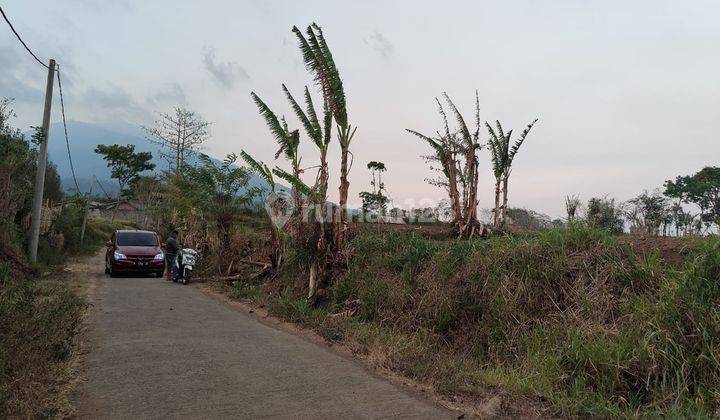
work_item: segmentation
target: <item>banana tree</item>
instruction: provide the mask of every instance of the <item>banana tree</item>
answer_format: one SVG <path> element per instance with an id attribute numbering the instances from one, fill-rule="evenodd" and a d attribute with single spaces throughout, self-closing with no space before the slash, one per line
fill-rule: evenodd
<path id="1" fill-rule="evenodd" d="M 513 144 L 512 139 L 512 130 L 505 133 L 500 122 L 496 120 L 496 126 L 497 132 L 486 122 L 485 124 L 491 137 L 488 142 L 495 179 L 495 192 L 494 227 L 498 228 L 505 225 L 508 221 L 509 208 L 508 207 L 508 184 L 513 162 L 516 155 L 530 131 L 539 119 L 534 119 L 523 131 L 517 140 Z M 501 183 L 502 185 L 502 208 L 500 204 Z M 502 212 L 502 221 L 499 219 Z"/>
<path id="2" fill-rule="evenodd" d="M 447 186 L 453 216 L 452 224 L 457 231 L 459 237 L 470 238 L 479 232 L 480 224 L 477 218 L 478 160 L 477 153 L 483 147 L 479 142 L 480 130 L 479 99 L 476 91 L 475 98 L 475 130 L 471 132 L 461 113 L 445 92 L 443 96 L 454 116 L 458 127 L 455 131 L 451 132 L 446 112 L 441 102 L 436 98 L 438 108 L 444 124 L 444 134 L 438 132 L 436 137 L 430 137 L 410 129 L 405 130 L 427 142 L 433 148 L 434 154 L 431 158 L 439 162 L 445 179 L 440 184 Z"/>
<path id="3" fill-rule="evenodd" d="M 341 150 L 339 197 L 338 205 L 335 209 L 333 216 L 333 226 L 334 258 L 337 263 L 344 259 L 344 250 L 347 237 L 347 202 L 349 187 L 348 173 L 350 168 L 349 157 L 350 153 L 349 148 L 357 128 L 352 126 L 349 122 L 347 112 L 345 95 L 342 80 L 324 36 L 322 29 L 314 23 L 306 28 L 305 36 L 295 25 L 291 31 L 296 35 L 306 68 L 314 76 L 316 84 L 320 87 L 325 102 L 336 124 L 337 135 Z"/>
<path id="4" fill-rule="evenodd" d="M 575 195 L 571 196 L 565 196 L 565 204 L 567 216 L 567 221 L 568 225 L 572 225 L 574 223 L 577 211 L 581 204 L 579 197 Z"/>
<path id="5" fill-rule="evenodd" d="M 302 172 L 300 165 L 301 159 L 298 154 L 300 139 L 298 130 L 290 130 L 284 117 L 279 119 L 275 113 L 252 91 L 251 96 L 256 104 L 262 117 L 264 118 L 279 147 L 275 154 L 275 159 L 278 159 L 282 154 L 290 162 L 293 176 L 299 179 Z M 293 187 L 292 194 L 296 212 L 300 212 L 302 205 L 302 196 L 300 192 L 297 188 Z"/>
<path id="6" fill-rule="evenodd" d="M 240 155 L 250 168 L 254 172 L 260 176 L 268 185 L 270 189 L 268 200 L 269 209 L 268 213 L 271 224 L 271 233 L 272 249 L 271 260 L 272 268 L 276 270 L 282 265 L 285 252 L 285 235 L 279 222 L 280 210 L 282 203 L 282 198 L 276 194 L 276 185 L 272 170 L 264 163 L 253 158 L 242 149 Z"/>
<path id="7" fill-rule="evenodd" d="M 317 253 L 310 266 L 310 274 L 308 292 L 309 300 L 314 297 L 318 287 L 326 282 L 328 269 L 329 246 L 326 235 L 327 207 L 327 195 L 329 176 L 327 157 L 328 148 L 331 140 L 333 115 L 327 100 L 323 100 L 323 114 L 322 125 L 319 119 L 309 89 L 305 85 L 304 92 L 305 111 L 298 103 L 284 84 L 283 90 L 295 114 L 309 137 L 318 149 L 320 154 L 320 162 L 316 179 L 312 191 L 313 202 L 315 206 L 314 212 L 318 225 L 316 249 Z"/>

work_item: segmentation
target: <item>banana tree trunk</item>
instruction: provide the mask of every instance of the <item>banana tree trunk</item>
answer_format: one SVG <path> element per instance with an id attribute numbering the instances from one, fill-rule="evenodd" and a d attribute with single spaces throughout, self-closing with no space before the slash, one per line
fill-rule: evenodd
<path id="1" fill-rule="evenodd" d="M 495 185 L 495 201 L 494 212 L 493 227 L 496 229 L 500 227 L 500 197 L 501 193 L 500 189 L 501 183 L 501 179 L 497 178 Z"/>
<path id="2" fill-rule="evenodd" d="M 272 248 L 271 263 L 273 269 L 277 269 L 281 266 L 283 258 L 285 245 L 281 229 L 277 226 L 271 217 L 270 219 L 272 232 L 271 233 Z M 273 216 L 277 214 L 276 197 L 274 191 L 269 194 L 270 210 Z"/>
<path id="3" fill-rule="evenodd" d="M 338 206 L 335 210 L 334 225 L 334 243 L 336 255 L 338 258 L 344 249 L 347 235 L 347 200 L 349 187 L 348 174 L 348 158 L 349 150 L 345 147 L 343 147 L 341 157 L 340 179 L 339 194 L 339 199 Z"/>
<path id="4" fill-rule="evenodd" d="M 509 223 L 508 193 L 508 176 L 503 179 L 502 193 L 503 191 L 503 198 L 502 213 L 503 211 L 502 225 L 505 226 Z"/>
<path id="5" fill-rule="evenodd" d="M 471 174 L 469 175 L 470 181 L 470 186 L 468 205 L 468 222 L 472 225 L 473 231 L 478 224 L 477 217 L 477 207 L 478 201 L 477 197 L 478 189 L 478 165 L 477 158 L 473 151 L 472 159 Z"/>
<path id="6" fill-rule="evenodd" d="M 448 183 L 451 206 L 453 213 L 453 219 L 451 224 L 455 226 L 460 226 L 462 219 L 462 213 L 459 193 L 457 185 L 457 172 L 454 163 L 450 157 L 448 157 L 447 162 L 444 162 L 448 172 Z"/>
<path id="7" fill-rule="evenodd" d="M 312 299 L 315 295 L 319 285 L 323 284 L 327 271 L 327 263 L 326 259 L 328 246 L 326 238 L 326 229 L 327 207 L 326 199 L 329 175 L 328 174 L 328 168 L 325 153 L 321 153 L 321 159 L 318 190 L 319 190 L 319 198 L 316 203 L 315 214 L 316 221 L 318 222 L 318 241 L 316 247 L 317 254 L 311 262 L 310 269 L 308 287 L 308 299 Z"/>
<path id="8" fill-rule="evenodd" d="M 292 190 L 293 199 L 295 206 L 294 212 L 300 212 L 302 208 L 302 195 L 297 188 L 293 187 Z M 293 164 L 293 176 L 297 179 L 301 179 L 300 177 L 302 172 L 299 166 Z"/>

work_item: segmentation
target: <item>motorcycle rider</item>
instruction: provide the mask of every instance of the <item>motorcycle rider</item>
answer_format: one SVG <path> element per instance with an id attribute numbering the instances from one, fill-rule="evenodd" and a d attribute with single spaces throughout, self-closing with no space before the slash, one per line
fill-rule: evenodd
<path id="1" fill-rule="evenodd" d="M 167 274 L 167 280 L 172 280 L 173 275 L 172 271 L 174 266 L 175 260 L 177 257 L 180 247 L 179 243 L 177 239 L 179 232 L 177 229 L 173 229 L 168 238 L 166 242 L 165 251 L 166 270 Z"/>

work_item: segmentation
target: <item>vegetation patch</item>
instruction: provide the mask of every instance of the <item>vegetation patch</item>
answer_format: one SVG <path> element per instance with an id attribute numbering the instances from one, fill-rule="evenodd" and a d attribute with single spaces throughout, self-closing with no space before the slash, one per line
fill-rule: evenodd
<path id="1" fill-rule="evenodd" d="M 311 328 L 329 340 L 342 342 L 372 363 L 433 386 L 440 394 L 481 397 L 497 387 L 514 394 L 503 397 L 502 411 L 511 415 L 514 402 L 523 396 L 547 401 L 555 414 L 573 416 L 714 416 L 720 407 L 720 307 L 720 239 L 713 237 L 685 241 L 681 248 L 688 251 L 682 262 L 666 258 L 598 229 L 575 227 L 466 241 L 431 242 L 410 231 L 361 232 L 352 241 L 355 252 L 347 270 L 333 285 L 331 297 L 326 305 L 314 309 L 293 285 L 292 275 L 305 279 L 306 273 L 289 263 L 278 277 L 261 287 L 263 294 L 257 297 L 273 314 Z"/>
<path id="2" fill-rule="evenodd" d="M 3 418 L 36 418 L 61 417 L 70 414 L 69 401 L 62 391 L 70 379 L 66 362 L 73 351 L 73 342 L 85 305 L 84 299 L 71 291 L 68 285 L 54 276 L 40 278 L 13 276 L 7 264 L 1 264 L 0 269 L 0 405 Z"/>

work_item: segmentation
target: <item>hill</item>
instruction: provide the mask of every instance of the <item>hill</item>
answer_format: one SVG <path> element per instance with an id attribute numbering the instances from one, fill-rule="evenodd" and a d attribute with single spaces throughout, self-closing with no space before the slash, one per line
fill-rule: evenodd
<path id="1" fill-rule="evenodd" d="M 104 124 L 73 121 L 68 121 L 68 132 L 70 140 L 70 146 L 76 175 L 81 192 L 88 191 L 92 176 L 95 175 L 107 192 L 111 194 L 118 191 L 115 182 L 111 179 L 110 171 L 101 157 L 93 151 L 98 144 L 130 144 L 135 146 L 137 151 L 148 151 L 153 153 L 153 161 L 156 165 L 156 172 L 159 173 L 164 170 L 168 169 L 168 162 L 158 157 L 159 146 L 150 142 L 145 136 L 141 128 L 133 124 L 113 123 Z M 48 147 L 49 158 L 57 167 L 65 190 L 70 192 L 75 190 L 68 158 L 62 123 L 55 123 L 51 125 Z M 250 182 L 250 186 L 265 186 L 264 181 L 253 173 Z"/>

